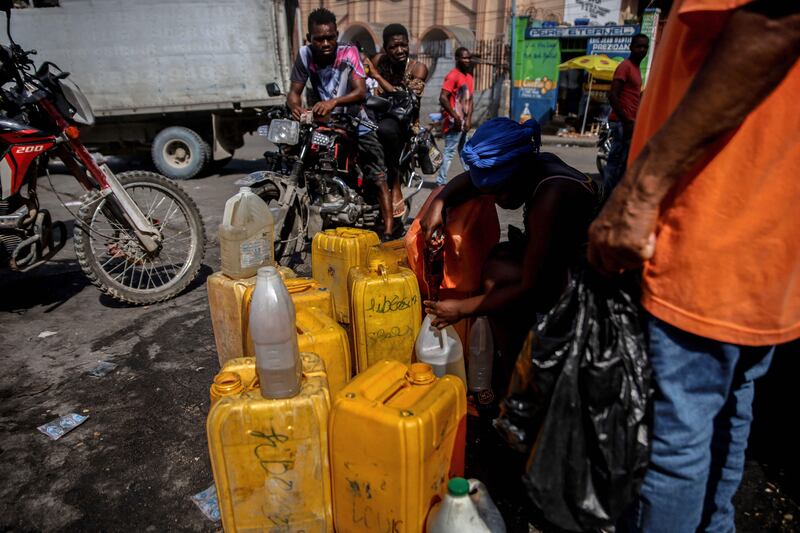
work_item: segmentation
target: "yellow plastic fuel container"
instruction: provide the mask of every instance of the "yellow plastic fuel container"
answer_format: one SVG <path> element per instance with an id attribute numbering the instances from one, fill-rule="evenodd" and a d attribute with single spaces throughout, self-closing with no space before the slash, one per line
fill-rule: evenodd
<path id="1" fill-rule="evenodd" d="M 229 361 L 215 378 L 211 391 L 212 404 L 207 421 L 207 432 L 211 462 L 223 526 L 226 532 L 284 531 L 333 532 L 332 508 L 327 429 L 329 410 L 329 395 L 323 362 L 314 354 L 303 353 L 301 357 L 303 364 L 303 382 L 298 396 L 276 400 L 263 399 L 259 389 L 254 358 L 239 358 Z"/>
<path id="2" fill-rule="evenodd" d="M 220 367 L 228 360 L 245 355 L 245 346 L 243 332 L 243 325 L 247 323 L 249 318 L 249 302 L 256 280 L 256 276 L 240 279 L 233 279 L 221 272 L 217 272 L 208 277 L 207 284 L 209 307 Z M 279 272 L 287 284 L 296 277 L 295 273 L 287 267 L 278 267 Z"/>
<path id="3" fill-rule="evenodd" d="M 379 258 L 373 260 L 368 267 L 353 267 L 349 274 L 351 322 L 352 335 L 357 371 L 362 372 L 378 361 L 386 359 L 396 360 L 406 364 L 411 363 L 414 350 L 414 344 L 420 329 L 421 315 L 421 304 L 418 282 L 414 272 Z"/>
<path id="4" fill-rule="evenodd" d="M 317 308 L 332 318 L 336 318 L 334 312 L 332 293 L 328 289 L 312 278 L 302 277 L 297 277 L 293 279 L 285 279 L 285 284 L 289 292 L 297 311 L 312 308 Z"/>
<path id="5" fill-rule="evenodd" d="M 325 365 L 331 396 L 335 394 L 344 387 L 351 377 L 351 370 L 350 343 L 345 329 L 326 313 L 316 307 L 296 308 L 296 324 L 298 339 L 298 347 L 301 352 L 312 352 L 318 355 Z M 249 357 L 254 356 L 255 352 L 252 339 L 247 331 L 245 355 Z M 248 328 L 248 322 L 243 325 Z"/>
<path id="6" fill-rule="evenodd" d="M 342 323 L 349 323 L 348 274 L 351 267 L 367 265 L 367 255 L 370 247 L 379 244 L 380 240 L 375 232 L 353 228 L 334 228 L 316 234 L 312 242 L 312 277 L 332 292 L 336 320 Z"/>
<path id="7" fill-rule="evenodd" d="M 453 376 L 436 378 L 430 366 L 420 363 L 409 366 L 395 361 L 381 361 L 353 379 L 335 398 L 330 420 L 330 451 L 333 489 L 334 519 L 338 533 L 385 531 L 415 533 L 423 531 L 427 514 L 432 505 L 445 494 L 448 478 L 463 475 L 466 431 L 466 390 L 461 380 Z"/>
<path id="8" fill-rule="evenodd" d="M 398 240 L 388 241 L 375 246 L 371 247 L 368 253 L 367 260 L 368 265 L 372 259 L 382 258 L 388 262 L 395 262 L 398 266 L 409 267 L 408 257 L 403 238 Z"/>

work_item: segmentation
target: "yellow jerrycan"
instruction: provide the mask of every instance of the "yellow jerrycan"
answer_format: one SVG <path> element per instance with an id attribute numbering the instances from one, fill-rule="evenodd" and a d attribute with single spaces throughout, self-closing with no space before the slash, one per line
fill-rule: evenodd
<path id="1" fill-rule="evenodd" d="M 312 242 L 312 277 L 332 292 L 336 320 L 342 323 L 349 323 L 348 274 L 351 267 L 367 265 L 367 252 L 373 246 L 379 244 L 380 240 L 375 232 L 353 228 L 342 227 L 323 231 L 315 235 Z"/>
<path id="2" fill-rule="evenodd" d="M 412 360 L 415 340 L 420 330 L 421 314 L 421 304 L 418 282 L 414 273 L 409 269 L 399 267 L 394 263 L 387 263 L 382 257 L 372 261 L 368 267 L 355 267 L 350 270 L 348 283 L 350 287 L 351 328 L 357 371 L 362 372 L 379 360 L 390 359 L 409 364 Z"/>
<path id="3" fill-rule="evenodd" d="M 367 260 L 368 265 L 373 259 L 382 258 L 388 262 L 393 262 L 400 266 L 409 267 L 408 257 L 403 238 L 398 240 L 388 241 L 375 246 L 371 247 L 368 253 Z"/>
<path id="4" fill-rule="evenodd" d="M 249 315 L 249 301 L 256 282 L 256 276 L 240 279 L 233 279 L 221 272 L 216 272 L 207 278 L 207 288 L 210 313 L 220 367 L 228 360 L 246 355 L 243 330 L 243 325 L 247 323 Z M 296 275 L 289 267 L 278 267 L 278 270 L 288 287 Z M 247 355 L 253 355 L 252 351 Z"/>
<path id="5" fill-rule="evenodd" d="M 466 407 L 465 388 L 461 380 L 453 376 L 436 378 L 430 366 L 418 362 L 410 366 L 394 361 L 380 361 L 352 380 L 335 398 L 330 419 L 330 447 L 333 491 L 334 519 L 338 533 L 389 531 L 397 533 L 422 533 L 429 508 L 445 493 L 448 478 L 463 475 L 466 431 Z"/>
<path id="6" fill-rule="evenodd" d="M 296 326 L 298 338 L 298 347 L 301 352 L 312 352 L 318 355 L 325 365 L 331 396 L 335 394 L 344 387 L 352 375 L 351 370 L 350 343 L 345 329 L 326 313 L 315 307 L 298 308 L 296 312 Z M 249 357 L 255 354 L 253 342 L 248 330 L 245 335 L 246 339 L 246 346 L 245 355 Z M 246 321 L 245 328 L 249 327 Z"/>
<path id="7" fill-rule="evenodd" d="M 264 400 L 260 393 L 254 358 L 239 358 L 230 360 L 215 378 L 211 390 L 212 405 L 207 420 L 208 444 L 223 528 L 226 532 L 285 531 L 333 532 L 327 428 L 329 409 L 329 396 L 323 362 L 314 354 L 302 353 L 303 373 L 301 390 L 295 397 L 276 400 Z"/>

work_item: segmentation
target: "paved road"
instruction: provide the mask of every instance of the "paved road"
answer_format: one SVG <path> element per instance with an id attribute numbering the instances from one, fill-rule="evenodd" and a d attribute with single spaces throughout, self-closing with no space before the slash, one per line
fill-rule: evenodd
<path id="1" fill-rule="evenodd" d="M 204 431 L 208 388 L 217 367 L 204 279 L 219 268 L 219 251 L 215 235 L 225 200 L 237 191 L 234 182 L 244 173 L 258 169 L 263 140 L 253 137 L 222 174 L 183 183 L 200 207 L 209 239 L 203 270 L 191 289 L 172 301 L 148 307 L 125 307 L 103 296 L 83 278 L 69 244 L 52 264 L 28 274 L 0 274 L 0 343 L 3 347 L 4 370 L 0 375 L 0 529 L 24 531 L 47 530 L 160 531 L 168 530 L 214 531 L 220 528 L 202 516 L 188 497 L 212 484 Z M 796 504 L 782 492 L 794 484 L 781 476 L 786 468 L 753 466 L 747 475 L 748 498 L 740 513 L 740 527 L 745 530 L 792 528 L 782 517 L 786 511 L 799 518 Z M 90 416 L 86 422 L 59 441 L 49 441 L 36 427 L 70 411 Z M 594 163 L 593 149 L 548 147 L 578 168 L 591 173 Z M 75 211 L 80 192 L 70 177 L 55 175 L 52 181 L 69 208 Z M 41 182 L 41 195 L 57 219 L 70 219 L 66 209 L 56 204 L 47 182 Z M 101 379 L 88 376 L 86 372 L 101 360 L 117 363 L 117 369 Z M 520 223 L 519 213 L 502 212 L 503 223 Z M 417 210 L 424 198 L 421 194 L 414 203 Z M 766 444 L 766 453 L 781 448 Z"/>

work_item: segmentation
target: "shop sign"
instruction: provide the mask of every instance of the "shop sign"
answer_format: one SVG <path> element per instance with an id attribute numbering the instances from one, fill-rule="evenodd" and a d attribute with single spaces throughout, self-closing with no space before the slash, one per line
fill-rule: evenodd
<path id="1" fill-rule="evenodd" d="M 531 117 L 541 121 L 549 118 L 550 114 L 555 108 L 557 98 L 558 66 L 560 62 L 560 43 L 558 39 L 525 39 L 525 32 L 528 22 L 527 17 L 519 17 L 517 21 L 517 41 L 514 47 L 514 54 L 511 117 L 516 120 L 526 117 Z"/>
<path id="2" fill-rule="evenodd" d="M 656 44 L 656 34 L 659 21 L 660 10 L 657 8 L 647 8 L 643 15 L 641 32 L 649 37 L 650 41 L 649 50 L 640 67 L 642 73 L 643 87 L 646 83 L 648 74 L 651 66 Z"/>
<path id="3" fill-rule="evenodd" d="M 548 28 L 538 27 L 530 27 L 525 30 L 525 39 L 552 38 L 576 38 L 609 37 L 626 36 L 631 37 L 639 32 L 639 26 L 635 25 L 625 25 L 621 26 L 579 26 Z"/>
<path id="4" fill-rule="evenodd" d="M 600 54 L 604 54 L 612 58 L 619 57 L 624 58 L 628 58 L 630 54 L 631 35 L 622 37 L 612 37 L 590 38 L 588 42 L 587 50 L 587 54 L 591 55 Z"/>

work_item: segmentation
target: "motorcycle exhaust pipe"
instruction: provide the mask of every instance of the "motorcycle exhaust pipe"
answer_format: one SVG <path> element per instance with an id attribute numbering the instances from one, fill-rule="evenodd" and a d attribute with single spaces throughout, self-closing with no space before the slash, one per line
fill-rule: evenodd
<path id="1" fill-rule="evenodd" d="M 350 204 L 349 198 L 351 190 L 344 182 L 341 178 L 335 177 L 331 180 L 339 189 L 343 198 L 340 202 L 330 203 L 323 203 L 320 212 L 323 214 L 335 214 L 341 211 Z"/>

